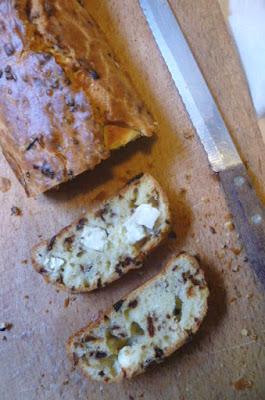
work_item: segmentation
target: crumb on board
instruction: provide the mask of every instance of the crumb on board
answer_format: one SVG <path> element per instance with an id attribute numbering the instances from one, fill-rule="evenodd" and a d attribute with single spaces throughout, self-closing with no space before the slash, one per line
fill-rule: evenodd
<path id="1" fill-rule="evenodd" d="M 7 337 L 5 336 L 3 336 L 2 339 L 3 341 L 7 341 Z"/>
<path id="2" fill-rule="evenodd" d="M 23 264 L 27 264 L 29 262 L 27 261 L 29 260 L 25 259 L 20 262 Z"/>
<path id="3" fill-rule="evenodd" d="M 248 389 L 251 389 L 253 386 L 253 381 L 246 379 L 242 378 L 238 380 L 234 382 L 233 381 L 233 386 L 235 390 L 240 391 Z"/>
<path id="4" fill-rule="evenodd" d="M 22 211 L 19 207 L 15 206 L 12 206 L 11 209 L 11 216 L 22 216 Z"/>
<path id="5" fill-rule="evenodd" d="M 225 222 L 224 227 L 228 232 L 232 232 L 231 231 L 235 230 L 235 226 L 232 220 L 228 220 L 230 221 Z"/>
<path id="6" fill-rule="evenodd" d="M 70 302 L 70 298 L 68 297 L 64 299 L 64 308 L 67 308 L 68 307 Z"/>
<path id="7" fill-rule="evenodd" d="M 0 323 L 0 332 L 8 331 L 12 329 L 13 325 L 12 323 L 2 322 L 4 323 Z"/>
<path id="8" fill-rule="evenodd" d="M 244 327 L 241 331 L 241 335 L 246 337 L 249 336 L 249 331 L 245 328 Z"/>
<path id="9" fill-rule="evenodd" d="M 24 299 L 28 300 L 29 299 L 29 295 L 25 295 L 24 298 Z"/>
<path id="10" fill-rule="evenodd" d="M 248 293 L 246 296 L 247 299 L 252 299 L 253 297 L 253 293 Z"/>
<path id="11" fill-rule="evenodd" d="M 236 256 L 240 254 L 242 250 L 242 247 L 234 247 L 232 248 L 231 249 L 231 250 Z"/>
<path id="12" fill-rule="evenodd" d="M 210 226 L 210 230 L 212 234 L 216 234 L 217 233 L 215 228 L 212 226 Z"/>
<path id="13" fill-rule="evenodd" d="M 3 193 L 5 193 L 10 190 L 11 186 L 11 182 L 8 178 L 2 177 L 0 177 L 0 191 Z"/>

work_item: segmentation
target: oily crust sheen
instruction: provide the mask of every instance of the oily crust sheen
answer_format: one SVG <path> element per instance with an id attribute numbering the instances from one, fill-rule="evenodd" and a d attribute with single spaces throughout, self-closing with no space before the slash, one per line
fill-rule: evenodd
<path id="1" fill-rule="evenodd" d="M 0 142 L 4 155 L 28 194 L 34 196 L 70 179 L 84 171 L 94 167 L 109 156 L 110 150 L 120 147 L 140 136 L 150 136 L 156 128 L 152 118 L 139 97 L 126 74 L 121 68 L 107 42 L 106 38 L 94 20 L 78 0 L 0 0 Z"/>
<path id="2" fill-rule="evenodd" d="M 106 285 L 118 279 L 132 269 L 142 267 L 145 258 L 168 234 L 170 227 L 170 214 L 167 198 L 157 181 L 150 174 L 140 174 L 129 181 L 117 194 L 99 203 L 84 214 L 76 221 L 63 229 L 49 240 L 36 245 L 32 252 L 32 262 L 35 269 L 43 276 L 46 281 L 56 285 L 61 289 L 73 292 L 88 292 Z M 146 219 L 148 212 L 155 215 L 151 227 Z M 134 217 L 139 211 L 143 213 L 140 216 L 139 225 L 134 223 Z M 139 237 L 134 236 L 140 233 Z"/>
<path id="3" fill-rule="evenodd" d="M 79 367 L 88 378 L 106 383 L 119 382 L 125 378 L 131 378 L 143 372 L 150 364 L 159 363 L 179 348 L 197 332 L 207 311 L 207 300 L 209 293 L 205 279 L 196 259 L 186 254 L 182 254 L 178 256 L 173 256 L 166 265 L 162 272 L 116 303 L 96 321 L 93 321 L 70 338 L 67 344 L 67 351 L 75 366 Z"/>

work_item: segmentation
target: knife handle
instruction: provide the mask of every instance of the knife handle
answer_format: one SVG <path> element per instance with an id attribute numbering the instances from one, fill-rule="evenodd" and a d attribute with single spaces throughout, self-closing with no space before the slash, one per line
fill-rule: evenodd
<path id="1" fill-rule="evenodd" d="M 243 164 L 239 164 L 238 166 L 219 172 L 220 179 L 231 211 L 234 218 L 234 223 L 244 245 L 250 265 L 252 266 L 258 278 L 265 289 L 265 209 L 264 207 L 258 198 L 251 184 L 245 167 Z"/>

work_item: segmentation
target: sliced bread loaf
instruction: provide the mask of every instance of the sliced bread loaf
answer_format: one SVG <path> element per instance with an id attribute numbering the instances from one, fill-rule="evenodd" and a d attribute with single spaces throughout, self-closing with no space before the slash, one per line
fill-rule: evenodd
<path id="1" fill-rule="evenodd" d="M 117 382 L 125 378 L 130 378 L 142 372 L 153 362 L 160 362 L 184 344 L 198 329 L 207 311 L 207 299 L 209 292 L 202 272 L 199 268 L 198 262 L 193 257 L 184 254 L 171 258 L 163 271 L 140 287 L 132 292 L 125 298 L 113 305 L 112 309 L 95 322 L 93 322 L 70 338 L 67 345 L 67 350 L 75 365 L 79 366 L 86 375 L 94 380 L 106 382 Z"/>
<path id="2" fill-rule="evenodd" d="M 82 216 L 79 220 L 62 230 L 49 241 L 42 242 L 34 248 L 32 258 L 35 269 L 43 275 L 46 280 L 63 288 L 76 292 L 86 292 L 104 286 L 120 277 L 132 269 L 141 267 L 146 254 L 159 244 L 166 235 L 170 226 L 170 219 L 167 199 L 159 185 L 152 176 L 145 174 L 133 178 L 118 194 L 97 206 Z"/>

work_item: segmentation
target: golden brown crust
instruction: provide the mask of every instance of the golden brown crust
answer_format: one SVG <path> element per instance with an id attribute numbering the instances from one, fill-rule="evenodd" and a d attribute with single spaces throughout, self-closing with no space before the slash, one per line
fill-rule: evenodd
<path id="1" fill-rule="evenodd" d="M 159 244 L 165 240 L 170 229 L 170 224 L 171 218 L 168 200 L 161 187 L 157 181 L 149 174 L 140 174 L 134 177 L 125 184 L 123 188 L 119 192 L 119 194 L 122 198 L 128 189 L 128 185 L 134 184 L 136 186 L 140 184 L 140 181 L 147 181 L 151 180 L 160 197 L 161 201 L 165 206 L 168 222 L 164 230 L 160 232 L 159 236 L 146 243 L 141 250 L 141 254 L 137 257 L 137 261 L 143 261 L 147 255 L 151 253 Z M 84 288 L 76 290 L 65 286 L 64 284 L 56 282 L 51 282 L 49 275 L 43 274 L 42 271 L 43 266 L 37 262 L 37 257 L 38 249 L 48 246 L 51 241 L 55 238 L 59 238 L 65 234 L 79 223 L 83 216 L 83 214 L 71 224 L 65 227 L 60 231 L 50 240 L 44 240 L 32 248 L 32 264 L 35 270 L 42 275 L 44 279 L 47 283 L 51 283 L 60 289 L 72 293 L 86 293 L 97 288 L 97 286 L 91 286 L 88 288 Z M 95 213 L 103 207 L 105 203 L 109 202 L 117 196 L 115 193 L 107 199 L 95 206 L 88 207 L 87 212 L 91 212 Z M 126 273 L 133 269 L 139 268 L 133 260 L 126 268 L 125 274 Z M 107 284 L 109 284 L 117 279 L 116 274 L 113 274 L 113 279 L 108 281 Z"/>
<path id="2" fill-rule="evenodd" d="M 121 69 L 102 32 L 94 20 L 80 4 L 77 0 L 16 0 L 1 0 L 0 6 L 0 142 L 4 153 L 15 173 L 29 195 L 36 195 L 93 167 L 109 156 L 110 150 L 122 146 L 141 135 L 150 136 L 155 129 L 153 120 L 126 75 Z"/>
<path id="3" fill-rule="evenodd" d="M 91 376 L 82 368 L 81 364 L 82 364 L 81 360 L 75 360 L 74 354 L 72 351 L 72 346 L 77 337 L 79 337 L 93 329 L 99 326 L 102 322 L 105 315 L 109 315 L 113 310 L 113 305 L 106 310 L 107 311 L 101 313 L 99 317 L 95 320 L 89 322 L 86 326 L 82 328 L 71 336 L 68 340 L 66 344 L 66 348 L 68 356 L 72 363 L 80 369 L 86 378 L 91 379 Z M 195 258 L 186 253 L 180 252 L 180 253 L 171 257 L 167 262 L 160 273 L 156 275 L 135 289 L 124 296 L 122 300 L 129 298 L 137 298 L 139 294 L 143 292 L 151 283 L 157 280 L 164 275 L 166 275 L 167 271 L 171 268 L 173 262 L 179 257 L 186 259 L 191 266 L 197 270 L 199 270 L 200 266 Z M 184 339 L 179 341 L 173 346 L 169 347 L 167 351 L 163 353 L 166 358 L 167 357 L 180 348 L 185 343 L 190 340 L 191 336 L 197 332 L 201 324 L 203 319 L 207 312 L 208 306 L 206 301 L 203 308 L 201 311 L 201 319 L 195 322 L 191 330 L 190 334 L 187 333 Z M 107 381 L 104 383 L 118 383 L 123 380 L 123 376 L 118 375 L 109 382 Z M 207 287 L 200 289 L 203 290 L 207 289 L 206 298 L 209 296 L 209 291 Z M 204 280 L 204 275 L 202 270 L 200 270 L 201 275 Z M 131 379 L 136 375 L 134 375 L 128 378 Z M 142 370 L 137 373 L 143 372 Z"/>

